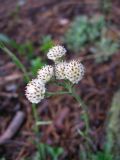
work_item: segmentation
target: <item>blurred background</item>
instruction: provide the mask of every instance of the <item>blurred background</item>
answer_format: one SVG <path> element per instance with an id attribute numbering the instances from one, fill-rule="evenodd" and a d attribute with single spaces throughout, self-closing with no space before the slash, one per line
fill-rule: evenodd
<path id="1" fill-rule="evenodd" d="M 77 92 L 82 98 L 84 102 L 87 106 L 90 120 L 90 126 L 91 150 L 87 149 L 84 138 L 79 134 L 77 129 L 84 130 L 84 123 L 82 119 L 82 111 L 76 102 L 72 97 L 67 95 L 61 96 L 56 96 L 44 100 L 36 107 L 41 121 L 52 121 L 52 124 L 39 126 L 39 137 L 37 140 L 41 145 L 41 149 L 44 155 L 41 160 L 85 160 L 86 152 L 91 152 L 91 160 L 114 160 L 120 160 L 120 128 L 119 124 L 120 120 L 120 105 L 119 101 L 120 97 L 120 19 L 120 0 L 92 0 L 60 0 L 3 0 L 5 1 L 0 0 L 0 40 L 1 44 L 0 57 L 0 139 L 0 160 L 40 160 L 37 157 L 37 151 L 34 143 L 33 142 L 35 138 L 34 129 L 34 119 L 32 113 L 31 105 L 24 95 L 26 83 L 25 75 L 20 69 L 20 65 L 13 55 L 15 55 L 25 67 L 27 73 L 31 78 L 35 78 L 37 72 L 44 64 L 52 64 L 52 62 L 48 60 L 46 54 L 51 47 L 58 44 L 65 46 L 67 53 L 66 59 L 69 60 L 73 58 L 77 59 L 80 58 L 86 69 L 85 77 L 76 87 Z M 57 86 L 48 84 L 49 90 L 55 91 L 59 89 Z M 13 130 L 11 134 L 9 128 Z M 6 48 L 2 47 L 3 43 Z"/>

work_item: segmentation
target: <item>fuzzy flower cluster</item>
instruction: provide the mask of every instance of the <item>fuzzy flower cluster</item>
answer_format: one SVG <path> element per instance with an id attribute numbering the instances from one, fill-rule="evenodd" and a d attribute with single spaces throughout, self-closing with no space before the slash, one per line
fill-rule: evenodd
<path id="1" fill-rule="evenodd" d="M 59 59 L 65 55 L 66 51 L 66 49 L 62 46 L 57 45 L 57 46 L 52 47 L 47 54 L 48 59 L 50 59 L 54 61 L 55 62 L 59 61 Z"/>
<path id="2" fill-rule="evenodd" d="M 84 66 L 78 61 L 77 60 L 73 60 L 69 62 L 61 62 L 55 65 L 55 73 L 56 79 L 67 79 L 73 83 L 74 84 L 76 84 L 83 78 L 85 70 Z"/>
<path id="3" fill-rule="evenodd" d="M 83 78 L 85 70 L 84 66 L 78 61 L 77 60 L 73 60 L 69 62 L 68 65 L 66 65 L 64 73 L 66 77 L 66 79 L 67 79 L 73 83 L 73 84 L 77 83 L 76 84 Z"/>
<path id="4" fill-rule="evenodd" d="M 32 81 L 27 84 L 26 89 L 26 93 L 25 94 L 29 101 L 33 103 L 39 103 L 44 97 L 46 88 L 45 90 L 45 84 L 41 81 L 38 79 L 33 79 Z"/>
<path id="5" fill-rule="evenodd" d="M 50 65 L 47 65 L 42 68 L 43 69 L 38 70 L 38 73 L 37 78 L 28 83 L 28 84 L 26 87 L 26 92 L 25 94 L 29 101 L 33 103 L 39 103 L 43 98 L 44 100 L 46 90 L 45 85 L 48 82 L 54 77 L 58 80 L 61 79 L 66 79 L 70 81 L 71 83 L 76 84 L 83 78 L 85 70 L 84 66 L 78 61 L 76 60 L 71 60 L 70 62 L 62 61 L 61 62 L 61 58 L 65 55 L 66 51 L 66 49 L 62 46 L 57 46 L 59 45 L 55 46 L 51 49 L 49 51 L 47 54 L 48 59 L 52 60 L 56 63 L 55 64 L 54 66 Z"/>

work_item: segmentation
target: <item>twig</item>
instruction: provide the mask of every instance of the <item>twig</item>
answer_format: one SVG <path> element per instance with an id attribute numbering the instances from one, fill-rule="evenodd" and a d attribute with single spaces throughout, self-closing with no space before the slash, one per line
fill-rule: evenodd
<path id="1" fill-rule="evenodd" d="M 11 139 L 16 133 L 18 131 L 22 124 L 25 118 L 25 113 L 21 111 L 18 111 L 13 119 L 6 130 L 3 134 L 4 135 L 0 136 L 0 145 L 1 145 L 7 142 L 7 140 Z"/>
<path id="2" fill-rule="evenodd" d="M 2 97 L 13 98 L 11 97 L 17 98 L 18 96 L 18 94 L 16 93 L 12 93 L 0 92 L 0 96 Z"/>
<path id="3" fill-rule="evenodd" d="M 4 84 L 9 82 L 12 81 L 19 79 L 20 79 L 24 76 L 23 75 L 19 73 L 15 73 L 4 77 L 0 77 L 0 85 L 4 85 Z"/>

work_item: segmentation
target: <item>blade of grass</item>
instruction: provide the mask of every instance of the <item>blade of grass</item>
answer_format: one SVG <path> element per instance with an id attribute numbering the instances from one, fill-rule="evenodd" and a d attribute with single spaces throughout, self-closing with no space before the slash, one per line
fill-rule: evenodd
<path id="1" fill-rule="evenodd" d="M 26 70 L 24 66 L 17 57 L 18 56 L 14 56 L 16 55 L 10 51 L 7 47 L 5 47 L 3 43 L 0 43 L 0 48 L 6 53 L 10 56 L 13 61 L 21 70 L 24 74 L 25 80 L 28 82 L 30 80 Z"/>

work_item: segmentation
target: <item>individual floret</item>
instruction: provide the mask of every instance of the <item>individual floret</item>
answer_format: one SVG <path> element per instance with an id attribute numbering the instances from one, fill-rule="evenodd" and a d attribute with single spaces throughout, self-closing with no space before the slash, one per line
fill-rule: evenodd
<path id="1" fill-rule="evenodd" d="M 27 84 L 25 94 L 28 100 L 32 103 L 39 103 L 43 98 L 44 100 L 45 93 L 45 89 L 46 91 L 44 83 L 40 80 L 38 79 L 34 79 Z"/>
<path id="2" fill-rule="evenodd" d="M 48 59 L 50 59 L 54 61 L 55 62 L 59 61 L 59 59 L 65 55 L 66 51 L 66 49 L 62 46 L 57 45 L 57 46 L 52 47 L 47 54 Z"/>
<path id="3" fill-rule="evenodd" d="M 85 70 L 84 66 L 78 61 L 76 60 L 72 60 L 72 62 L 71 60 L 65 68 L 65 74 L 66 78 L 74 84 L 76 83 L 76 84 L 83 78 Z"/>

